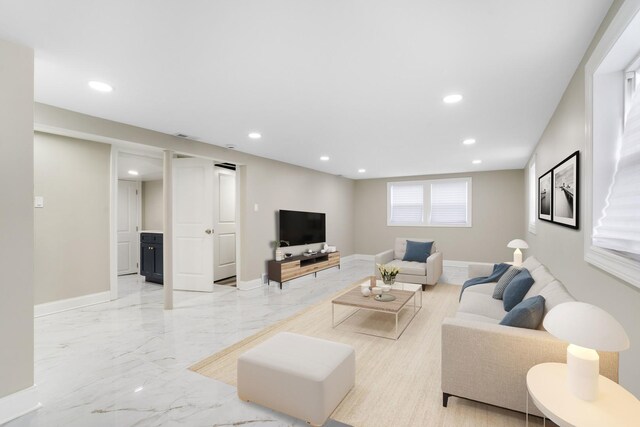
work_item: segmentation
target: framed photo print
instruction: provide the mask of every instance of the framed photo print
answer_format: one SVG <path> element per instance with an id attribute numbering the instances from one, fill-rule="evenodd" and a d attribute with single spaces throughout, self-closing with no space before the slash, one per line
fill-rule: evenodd
<path id="1" fill-rule="evenodd" d="M 579 199 L 579 151 L 576 151 L 552 169 L 553 200 L 552 209 L 552 221 L 557 224 L 573 228 L 578 230 L 579 225 L 578 221 Z"/>
<path id="2" fill-rule="evenodd" d="M 552 186 L 552 170 L 539 177 L 538 190 L 538 216 L 539 220 L 552 221 L 552 199 L 553 195 Z"/>

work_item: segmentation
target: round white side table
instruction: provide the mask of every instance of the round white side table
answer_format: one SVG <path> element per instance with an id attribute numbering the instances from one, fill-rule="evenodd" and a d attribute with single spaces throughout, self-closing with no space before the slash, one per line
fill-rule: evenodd
<path id="1" fill-rule="evenodd" d="M 599 379 L 599 387 L 598 398 L 594 401 L 585 401 L 575 396 L 569 391 L 567 383 L 567 365 L 562 363 L 544 363 L 532 367 L 527 374 L 527 388 L 530 396 L 538 409 L 548 418 L 561 427 L 570 426 L 595 426 L 599 427 L 606 426 L 610 427 L 619 426 L 629 427 L 640 425 L 640 401 L 632 394 L 616 383 L 601 375 Z M 528 423 L 528 405 L 527 407 L 527 425 Z"/>

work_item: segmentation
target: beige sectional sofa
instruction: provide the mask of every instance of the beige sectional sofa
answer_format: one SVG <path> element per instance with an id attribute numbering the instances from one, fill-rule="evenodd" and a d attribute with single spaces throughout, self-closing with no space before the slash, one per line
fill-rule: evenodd
<path id="1" fill-rule="evenodd" d="M 567 343 L 559 340 L 547 332 L 541 325 L 538 330 L 525 329 L 499 325 L 506 313 L 503 308 L 503 302 L 492 297 L 495 282 L 467 287 L 463 294 L 455 317 L 445 318 L 442 325 L 442 381 L 443 405 L 447 406 L 449 396 L 461 397 L 525 413 L 527 400 L 526 375 L 531 367 L 544 362 L 566 362 Z M 529 270 L 535 282 L 524 299 L 541 294 L 545 299 L 545 314 L 558 304 L 574 300 L 563 285 L 534 257 L 530 257 L 522 265 Z M 600 352 L 600 374 L 618 382 L 618 353 Z M 477 265 L 469 267 L 469 277 L 490 276 L 493 265 Z M 529 413 L 541 416 L 535 405 L 529 402 Z"/>
<path id="2" fill-rule="evenodd" d="M 443 268 L 443 260 L 442 253 L 437 250 L 436 244 L 433 239 L 405 238 L 396 238 L 394 248 L 380 253 L 375 256 L 374 273 L 379 280 L 381 276 L 377 268 L 377 264 L 384 264 L 396 266 L 399 270 L 396 281 L 401 282 L 418 284 L 422 285 L 422 289 L 425 290 L 427 285 L 435 285 L 442 274 Z M 431 253 L 425 262 L 420 262 L 402 261 L 406 252 L 406 244 L 407 240 L 419 242 L 434 242 L 432 246 Z"/>

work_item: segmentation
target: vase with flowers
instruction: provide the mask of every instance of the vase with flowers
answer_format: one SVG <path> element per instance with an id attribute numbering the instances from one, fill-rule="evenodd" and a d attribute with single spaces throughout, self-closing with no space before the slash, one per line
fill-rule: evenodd
<path id="1" fill-rule="evenodd" d="M 396 277 L 400 270 L 395 266 L 383 264 L 377 264 L 378 271 L 379 271 L 383 281 L 385 285 L 389 285 L 390 286 L 394 284 Z"/>
<path id="2" fill-rule="evenodd" d="M 289 246 L 289 242 L 284 240 L 280 240 L 274 242 L 276 250 L 275 251 L 275 259 L 276 261 L 280 261 L 284 259 L 285 257 L 282 249 L 280 248 L 283 246 Z"/>

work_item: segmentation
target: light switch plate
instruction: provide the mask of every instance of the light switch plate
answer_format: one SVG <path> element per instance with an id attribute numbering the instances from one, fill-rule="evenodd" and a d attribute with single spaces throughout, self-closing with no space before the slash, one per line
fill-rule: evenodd
<path id="1" fill-rule="evenodd" d="M 42 196 L 35 196 L 34 199 L 34 207 L 37 208 L 43 208 L 44 206 L 44 197 Z"/>

